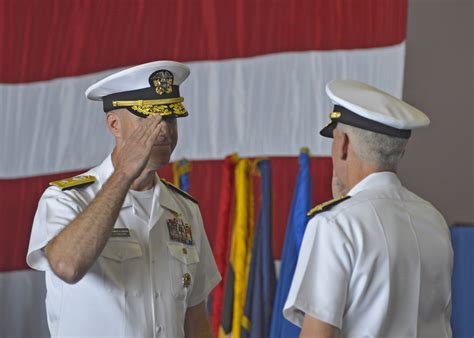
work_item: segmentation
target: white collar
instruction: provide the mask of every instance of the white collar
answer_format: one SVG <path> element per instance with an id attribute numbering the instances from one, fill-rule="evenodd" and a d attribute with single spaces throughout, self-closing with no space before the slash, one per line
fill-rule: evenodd
<path id="1" fill-rule="evenodd" d="M 114 171 L 114 168 L 111 157 L 110 153 L 103 161 L 100 165 L 95 168 L 94 169 L 94 170 L 97 174 L 99 182 L 100 182 L 101 186 L 104 185 L 107 180 L 111 175 Z"/>
<path id="2" fill-rule="evenodd" d="M 359 182 L 349 191 L 347 195 L 352 196 L 364 190 L 372 189 L 376 187 L 381 187 L 389 185 L 395 185 L 400 186 L 401 182 L 395 173 L 387 171 L 379 172 L 373 173 L 367 176 Z"/>

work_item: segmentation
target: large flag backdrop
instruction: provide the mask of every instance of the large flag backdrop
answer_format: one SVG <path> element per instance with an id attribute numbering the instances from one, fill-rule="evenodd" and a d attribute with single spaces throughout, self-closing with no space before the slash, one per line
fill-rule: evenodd
<path id="1" fill-rule="evenodd" d="M 317 135 L 317 131 L 326 124 L 331 105 L 324 93 L 324 83 L 335 78 L 356 79 L 380 87 L 396 96 L 401 96 L 403 77 L 407 8 L 407 0 L 299 0 L 164 1 L 146 0 L 103 1 L 21 0 L 0 1 L 0 96 L 2 121 L 0 128 L 0 272 L 0 335 L 16 334 L 24 336 L 40 332 L 37 322 L 44 321 L 42 276 L 27 269 L 25 257 L 32 220 L 38 199 L 49 181 L 80 172 L 99 163 L 113 147 L 113 141 L 106 131 L 100 103 L 86 101 L 83 93 L 90 84 L 124 67 L 160 59 L 170 59 L 185 62 L 192 68 L 191 76 L 181 87 L 190 116 L 179 121 L 180 139 L 172 159 L 188 158 L 193 164 L 189 176 L 190 192 L 199 199 L 211 243 L 220 240 L 214 238 L 222 163 L 225 156 L 236 151 L 242 156 L 271 156 L 273 169 L 274 215 L 274 253 L 279 258 L 297 167 L 297 153 L 301 146 L 308 146 L 312 154 L 314 203 L 329 198 L 331 173 L 330 142 Z M 172 168 L 165 168 L 162 175 L 172 181 Z"/>

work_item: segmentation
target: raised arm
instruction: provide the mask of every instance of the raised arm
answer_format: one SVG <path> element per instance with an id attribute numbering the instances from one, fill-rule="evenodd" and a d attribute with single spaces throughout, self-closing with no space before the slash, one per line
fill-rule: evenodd
<path id="1" fill-rule="evenodd" d="M 63 280 L 68 283 L 76 283 L 81 279 L 96 261 L 110 236 L 126 195 L 133 182 L 143 170 L 150 156 L 151 150 L 161 128 L 161 118 L 159 114 L 140 121 L 138 126 L 124 143 L 116 157 L 115 170 L 94 199 L 83 212 L 79 215 L 54 238 L 48 243 L 45 249 L 46 256 L 53 271 Z"/>

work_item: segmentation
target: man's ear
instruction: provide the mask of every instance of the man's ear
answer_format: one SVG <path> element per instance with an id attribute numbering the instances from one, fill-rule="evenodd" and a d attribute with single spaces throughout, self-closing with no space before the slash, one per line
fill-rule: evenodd
<path id="1" fill-rule="evenodd" d="M 333 133 L 334 136 L 333 147 L 335 147 L 334 151 L 334 155 L 338 159 L 343 161 L 347 159 L 348 155 L 349 145 L 349 139 L 347 134 L 340 130 L 336 129 L 335 129 Z"/>
<path id="2" fill-rule="evenodd" d="M 348 156 L 349 145 L 350 141 L 348 136 L 346 133 L 342 133 L 341 138 L 342 136 L 341 147 L 341 158 L 342 160 L 346 160 Z"/>
<path id="3" fill-rule="evenodd" d="M 116 111 L 111 111 L 106 114 L 106 123 L 107 127 L 112 134 L 115 138 L 120 138 L 121 132 L 121 123 L 119 115 Z"/>

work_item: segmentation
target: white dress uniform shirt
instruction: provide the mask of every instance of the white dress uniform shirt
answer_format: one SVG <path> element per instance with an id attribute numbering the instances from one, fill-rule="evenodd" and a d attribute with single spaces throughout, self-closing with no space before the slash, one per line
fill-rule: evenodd
<path id="1" fill-rule="evenodd" d="M 52 336 L 111 337 L 184 337 L 184 321 L 187 308 L 205 301 L 209 293 L 221 279 L 206 236 L 198 205 L 194 202 L 169 188 L 156 177 L 154 190 L 147 192 L 131 192 L 127 194 L 114 228 L 130 233 L 128 237 L 111 237 L 97 261 L 83 278 L 74 285 L 67 284 L 57 277 L 51 269 L 42 249 L 45 245 L 82 212 L 94 198 L 114 170 L 110 155 L 102 164 L 85 174 L 95 176 L 98 181 L 87 187 L 63 191 L 56 187 L 49 187 L 40 200 L 33 227 L 26 261 L 32 268 L 45 271 L 47 291 L 46 303 L 49 328 Z M 171 240 L 167 221 L 181 220 L 191 226 L 193 245 Z M 147 204 L 152 205 L 151 210 L 145 210 Z M 146 202 L 151 197 L 153 203 Z"/>
<path id="2" fill-rule="evenodd" d="M 450 317 L 451 313 L 451 279 L 453 255 L 448 227 L 442 215 L 430 204 L 403 187 L 395 174 L 387 171 L 370 175 L 357 184 L 349 193 L 351 197 L 330 209 L 318 214 L 308 223 L 288 298 L 284 307 L 284 315 L 288 320 L 301 327 L 305 314 L 340 328 L 339 337 L 451 337 Z"/>

